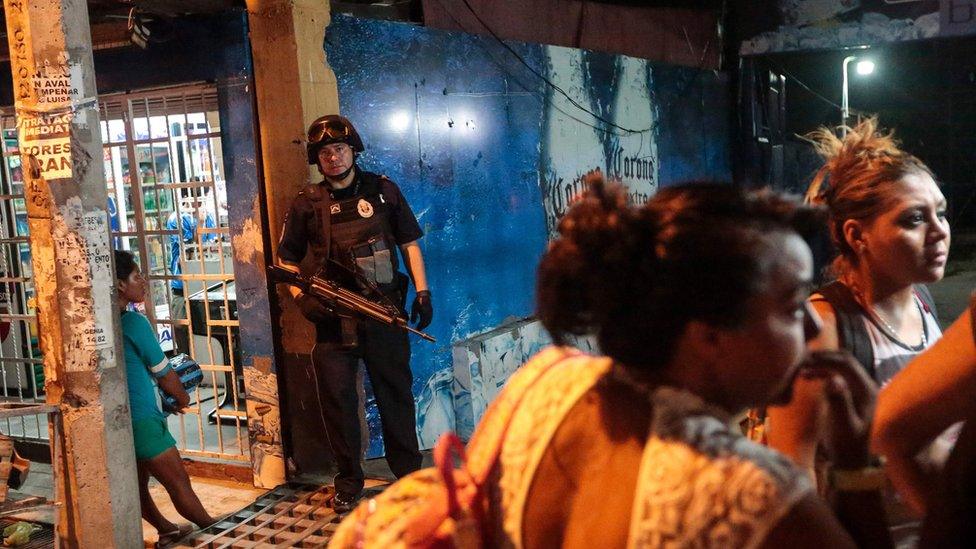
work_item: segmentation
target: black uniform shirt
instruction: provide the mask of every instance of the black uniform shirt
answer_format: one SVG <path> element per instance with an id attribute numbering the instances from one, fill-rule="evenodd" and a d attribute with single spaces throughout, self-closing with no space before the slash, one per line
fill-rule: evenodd
<path id="1" fill-rule="evenodd" d="M 344 189 L 332 192 L 332 199 L 343 200 L 357 196 L 374 196 L 379 193 L 389 205 L 389 226 L 396 245 L 402 245 L 422 238 L 423 233 L 410 207 L 397 185 L 388 179 L 369 172 L 359 172 L 352 184 Z M 304 190 L 296 197 L 285 219 L 284 227 L 278 249 L 279 259 L 296 264 L 300 263 L 306 255 L 310 237 L 307 233 L 310 218 L 314 217 L 314 206 Z"/>

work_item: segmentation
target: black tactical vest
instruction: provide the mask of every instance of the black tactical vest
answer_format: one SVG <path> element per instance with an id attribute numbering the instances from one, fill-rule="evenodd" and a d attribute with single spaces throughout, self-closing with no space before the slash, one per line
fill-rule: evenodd
<path id="1" fill-rule="evenodd" d="M 310 250 L 316 257 L 316 265 L 324 264 L 330 277 L 352 287 L 363 287 L 362 283 L 347 271 L 352 271 L 384 290 L 392 288 L 397 279 L 398 260 L 389 220 L 390 206 L 383 194 L 379 176 L 366 172 L 361 172 L 354 184 L 357 188 L 349 199 L 334 200 L 325 184 L 316 185 L 306 191 L 313 206 L 314 218 L 309 220 L 315 227 L 309 227 Z M 327 260 L 338 262 L 344 269 Z"/>

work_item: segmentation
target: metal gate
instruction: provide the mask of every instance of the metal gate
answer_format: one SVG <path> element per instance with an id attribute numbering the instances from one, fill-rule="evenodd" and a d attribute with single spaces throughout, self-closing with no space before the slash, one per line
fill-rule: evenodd
<path id="1" fill-rule="evenodd" d="M 231 243 L 229 237 L 217 94 L 213 85 L 197 85 L 99 97 L 109 218 L 114 248 L 132 251 L 150 283 L 150 294 L 141 310 L 151 321 L 167 354 L 186 353 L 198 362 L 205 374 L 205 381 L 193 394 L 186 414 L 169 416 L 169 424 L 183 455 L 241 461 L 249 460 Z M 29 246 L 17 134 L 12 109 L 2 117 L 4 170 L 0 198 L 0 274 L 3 290 L 0 294 L 0 383 L 0 396 L 43 401 L 43 368 L 37 338 Z M 15 437 L 46 438 L 46 419 L 33 418 L 0 426 L 3 431 Z"/>

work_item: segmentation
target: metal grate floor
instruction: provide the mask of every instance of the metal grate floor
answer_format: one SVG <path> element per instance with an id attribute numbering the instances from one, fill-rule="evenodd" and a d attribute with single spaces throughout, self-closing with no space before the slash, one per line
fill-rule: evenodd
<path id="1" fill-rule="evenodd" d="M 218 549 L 271 548 L 303 548 L 324 547 L 338 526 L 339 516 L 330 508 L 334 493 L 331 484 L 326 486 L 296 483 L 288 483 L 266 493 L 244 508 L 203 530 L 195 532 L 171 547 L 180 548 Z"/>
<path id="2" fill-rule="evenodd" d="M 28 543 L 17 547 L 23 549 L 47 549 L 55 547 L 54 538 L 54 529 L 52 525 L 35 521 L 28 521 L 35 525 L 39 526 L 42 528 L 32 534 Z M 19 521 L 17 518 L 2 518 L 0 521 L 0 533 L 5 528 Z M 2 536 L 0 536 L 0 542 L 2 542 Z"/>

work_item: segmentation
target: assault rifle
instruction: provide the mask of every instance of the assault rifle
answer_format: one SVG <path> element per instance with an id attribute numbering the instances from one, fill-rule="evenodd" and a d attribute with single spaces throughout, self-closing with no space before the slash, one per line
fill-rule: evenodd
<path id="1" fill-rule="evenodd" d="M 369 318 L 388 325 L 393 325 L 419 336 L 431 342 L 436 342 L 435 338 L 409 326 L 407 317 L 402 316 L 396 307 L 375 302 L 355 292 L 345 289 L 334 282 L 317 275 L 306 276 L 277 265 L 272 265 L 267 268 L 273 278 L 280 282 L 299 288 L 303 291 L 323 301 L 329 306 L 355 315 Z"/>

